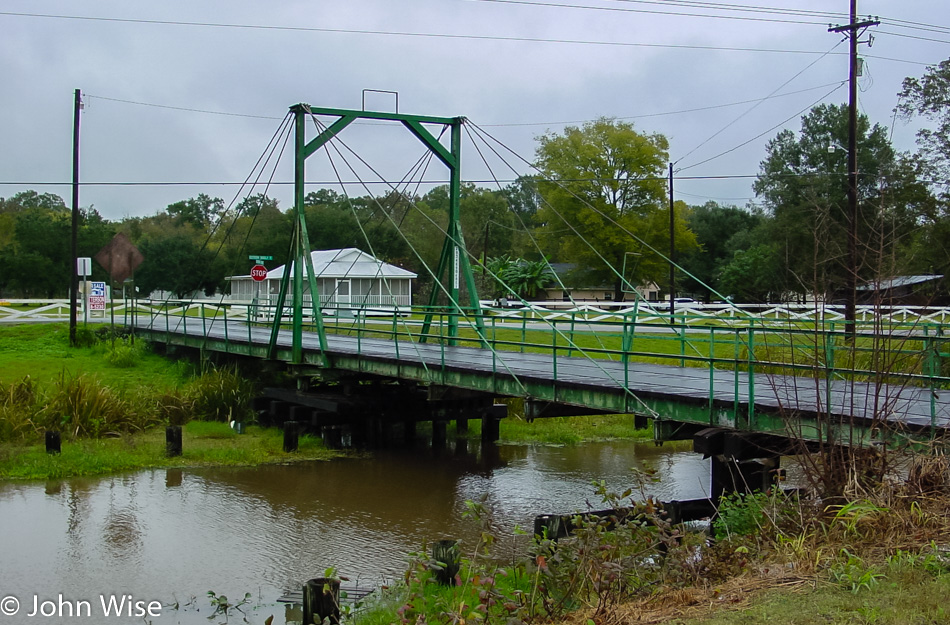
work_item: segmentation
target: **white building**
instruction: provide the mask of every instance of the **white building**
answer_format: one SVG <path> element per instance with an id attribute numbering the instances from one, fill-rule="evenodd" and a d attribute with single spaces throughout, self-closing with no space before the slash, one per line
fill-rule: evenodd
<path id="1" fill-rule="evenodd" d="M 412 304 L 411 292 L 412 281 L 418 274 L 384 262 L 356 248 L 313 251 L 311 257 L 322 309 L 329 314 L 358 313 L 363 314 L 390 313 L 398 309 L 408 309 Z M 255 304 L 276 305 L 285 266 L 280 266 L 267 272 L 266 279 L 257 282 L 248 275 L 228 277 L 232 300 L 251 301 Z M 305 308 L 310 306 L 309 284 L 304 266 L 304 290 Z M 291 295 L 288 288 L 287 300 L 289 304 Z M 294 268 L 292 263 L 291 276 Z"/>

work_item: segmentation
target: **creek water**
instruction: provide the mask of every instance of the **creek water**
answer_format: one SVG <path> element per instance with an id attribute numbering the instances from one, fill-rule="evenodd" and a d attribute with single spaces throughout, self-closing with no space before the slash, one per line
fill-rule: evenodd
<path id="1" fill-rule="evenodd" d="M 400 579 L 407 566 L 408 554 L 435 540 L 456 537 L 468 549 L 480 532 L 472 521 L 462 518 L 466 500 L 484 500 L 491 528 L 499 536 L 502 555 L 525 547 L 513 534 L 517 525 L 530 531 L 536 514 L 572 512 L 604 507 L 590 482 L 603 479 L 615 491 L 637 485 L 631 468 L 645 466 L 655 469 L 660 481 L 646 485 L 646 492 L 661 499 L 688 499 L 707 495 L 710 465 L 686 446 L 655 447 L 652 442 L 604 442 L 565 447 L 504 445 L 468 454 L 463 442 L 458 449 L 378 451 L 367 457 L 256 468 L 143 471 L 103 478 L 0 484 L 0 623 L 71 622 L 67 610 L 80 622 L 179 623 L 183 625 L 225 621 L 223 617 L 213 619 L 207 591 L 227 595 L 232 601 L 250 592 L 252 599 L 246 608 L 248 623 L 261 623 L 272 613 L 276 623 L 288 622 L 282 605 L 274 603 L 279 595 L 332 567 L 363 587 Z M 103 613 L 126 597 L 121 618 Z M 9 616 L 13 597 L 20 603 L 16 615 Z M 235 612 L 229 622 L 243 622 Z"/>

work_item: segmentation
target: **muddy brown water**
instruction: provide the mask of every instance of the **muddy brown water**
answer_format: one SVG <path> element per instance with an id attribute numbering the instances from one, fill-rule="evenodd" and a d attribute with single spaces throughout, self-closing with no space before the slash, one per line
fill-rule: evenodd
<path id="1" fill-rule="evenodd" d="M 462 516 L 466 500 L 484 500 L 503 553 L 515 553 L 525 545 L 513 536 L 516 525 L 531 530 L 535 514 L 571 512 L 603 507 L 590 482 L 601 479 L 617 490 L 636 485 L 631 468 L 646 465 L 656 470 L 660 481 L 646 485 L 648 493 L 663 499 L 685 499 L 706 496 L 710 464 L 684 447 L 655 447 L 652 442 L 604 442 L 565 447 L 502 446 L 488 452 L 406 450 L 377 452 L 366 458 L 237 469 L 155 470 L 94 479 L 79 478 L 45 483 L 0 483 L 0 624 L 69 622 L 194 623 L 224 622 L 223 617 L 213 619 L 208 590 L 235 599 L 251 593 L 252 599 L 245 609 L 249 623 L 261 623 L 272 613 L 276 623 L 289 622 L 283 604 L 274 604 L 285 589 L 292 589 L 331 566 L 363 587 L 400 579 L 411 554 L 428 541 L 456 537 L 471 549 L 479 530 Z M 238 613 L 229 622 L 244 622 Z M 123 617 L 114 616 L 120 605 Z"/>

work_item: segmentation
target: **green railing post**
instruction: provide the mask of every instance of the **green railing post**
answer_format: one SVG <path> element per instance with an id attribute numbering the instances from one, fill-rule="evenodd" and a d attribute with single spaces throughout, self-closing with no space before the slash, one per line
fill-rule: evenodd
<path id="1" fill-rule="evenodd" d="M 571 316 L 569 336 L 568 355 L 569 357 L 573 355 L 573 349 L 575 334 L 575 329 L 576 311 L 572 311 Z"/>
<path id="2" fill-rule="evenodd" d="M 526 334 L 527 311 L 521 311 L 522 323 L 521 333 L 520 350 L 521 354 L 525 352 Z"/>
<path id="3" fill-rule="evenodd" d="M 750 325 L 748 329 L 748 390 L 749 402 L 747 420 L 748 418 L 747 426 L 751 428 L 753 424 L 755 405 L 755 391 L 754 364 L 756 359 L 755 355 L 754 328 L 750 319 Z"/>
<path id="4" fill-rule="evenodd" d="M 683 322 L 680 329 L 680 353 L 681 357 L 680 362 L 680 367 L 685 367 L 685 361 L 686 347 L 685 349 L 686 341 L 686 316 L 683 312 L 682 318 Z"/>
<path id="5" fill-rule="evenodd" d="M 923 342 L 924 358 L 923 364 L 924 372 L 928 379 L 930 412 L 931 422 L 931 438 L 935 437 L 936 433 L 936 396 L 935 387 L 936 359 L 935 348 L 936 342 L 929 335 L 929 329 L 926 325 L 924 328 L 924 338 Z"/>
<path id="6" fill-rule="evenodd" d="M 714 420 L 714 393 L 715 389 L 714 382 L 715 344 L 715 327 L 710 325 L 709 330 L 709 413 L 710 425 L 715 425 Z"/>
<path id="7" fill-rule="evenodd" d="M 733 358 L 734 378 L 734 398 L 733 417 L 737 427 L 739 423 L 739 377 L 740 345 L 740 336 L 741 328 L 736 327 L 734 331 L 734 354 Z"/>
<path id="8" fill-rule="evenodd" d="M 445 313 L 440 311 L 439 316 L 439 322 L 440 330 L 439 334 L 440 338 L 441 370 L 441 375 L 442 377 L 441 384 L 445 385 L 446 381 L 446 369 L 445 356 L 446 342 L 444 338 L 443 330 L 445 323 L 444 317 Z"/>
<path id="9" fill-rule="evenodd" d="M 832 411 L 832 384 L 836 369 L 836 336 L 835 321 L 829 321 L 829 331 L 821 333 L 824 338 L 825 382 L 825 392 L 826 416 L 829 417 L 829 424 Z M 856 342 L 852 344 L 852 349 L 856 349 Z M 852 364 L 852 372 L 854 367 Z"/>

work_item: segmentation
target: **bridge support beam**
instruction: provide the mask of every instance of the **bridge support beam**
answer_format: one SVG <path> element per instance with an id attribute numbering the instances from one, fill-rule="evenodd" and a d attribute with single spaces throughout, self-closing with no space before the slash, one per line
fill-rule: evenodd
<path id="1" fill-rule="evenodd" d="M 734 431 L 722 428 L 706 428 L 695 433 L 693 440 L 694 451 L 712 459 L 710 490 L 711 497 L 715 500 L 725 494 L 736 492 L 745 493 L 764 491 L 772 487 L 779 473 L 780 461 L 781 456 L 793 452 L 793 442 L 784 437 Z"/>

